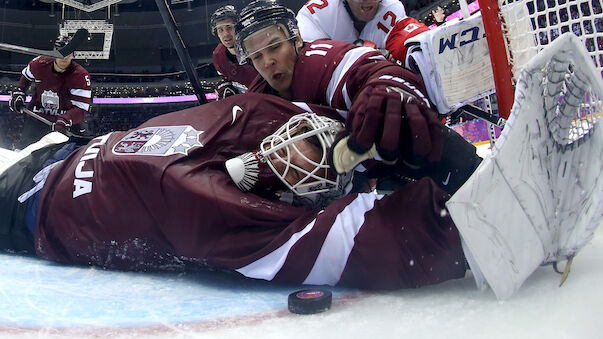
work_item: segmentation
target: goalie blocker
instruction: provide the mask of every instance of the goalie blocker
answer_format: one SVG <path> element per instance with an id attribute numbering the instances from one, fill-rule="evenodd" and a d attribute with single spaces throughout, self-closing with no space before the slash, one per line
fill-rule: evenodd
<path id="1" fill-rule="evenodd" d="M 602 108 L 603 84 L 579 39 L 570 32 L 556 40 L 534 58 L 523 70 L 517 85 L 514 104 L 509 120 L 491 155 L 484 160 L 472 176 L 447 203 L 447 207 L 462 237 L 465 255 L 479 287 L 489 285 L 499 299 L 509 298 L 540 265 L 571 259 L 592 237 L 603 216 L 603 179 L 600 174 L 603 170 L 603 133 L 599 121 Z"/>

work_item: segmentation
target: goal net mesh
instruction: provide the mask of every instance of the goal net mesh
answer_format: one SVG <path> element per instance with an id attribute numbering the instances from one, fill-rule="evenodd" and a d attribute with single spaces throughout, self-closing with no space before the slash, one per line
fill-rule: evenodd
<path id="1" fill-rule="evenodd" d="M 498 0 L 503 25 L 502 29 L 508 44 L 507 52 L 512 68 L 513 77 L 516 80 L 522 67 L 540 50 L 566 32 L 572 32 L 581 39 L 599 74 L 603 78 L 603 21 L 602 0 Z"/>

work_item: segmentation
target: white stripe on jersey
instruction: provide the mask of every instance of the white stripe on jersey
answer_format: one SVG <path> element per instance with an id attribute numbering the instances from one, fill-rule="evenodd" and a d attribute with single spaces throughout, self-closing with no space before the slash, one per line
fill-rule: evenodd
<path id="1" fill-rule="evenodd" d="M 251 263 L 248 265 L 235 270 L 245 276 L 258 279 L 272 280 L 282 267 L 291 249 L 302 236 L 311 231 L 315 223 L 315 219 L 304 228 L 304 229 L 292 235 L 290 239 L 276 250 L 256 261 Z"/>
<path id="2" fill-rule="evenodd" d="M 73 96 L 74 95 L 87 98 L 91 98 L 91 90 L 79 89 L 71 89 L 70 92 Z"/>
<path id="3" fill-rule="evenodd" d="M 307 103 L 303 102 L 291 102 L 295 105 L 309 113 L 314 113 L 311 109 Z"/>
<path id="4" fill-rule="evenodd" d="M 367 47 L 358 47 L 350 50 L 345 54 L 343 58 L 334 71 L 329 82 L 327 89 L 326 95 L 326 99 L 329 105 L 332 105 L 332 100 L 334 96 L 339 84 L 351 66 L 360 58 L 366 53 L 375 52 L 375 49 Z M 347 91 L 344 98 L 346 104 L 351 101 L 347 96 Z M 376 59 L 381 59 L 385 60 L 385 57 L 381 56 Z M 347 107 L 349 110 L 350 106 Z"/>
<path id="5" fill-rule="evenodd" d="M 73 105 L 86 111 L 88 111 L 90 106 L 89 104 L 73 100 L 71 100 L 71 102 Z"/>
<path id="6" fill-rule="evenodd" d="M 347 206 L 337 216 L 324 242 L 317 258 L 311 271 L 303 282 L 304 284 L 329 285 L 336 285 L 339 281 L 348 260 L 349 255 L 354 245 L 354 240 L 365 221 L 365 213 L 373 208 L 376 200 L 379 200 L 385 196 L 372 193 L 361 193 Z"/>
<path id="7" fill-rule="evenodd" d="M 22 70 L 22 74 L 26 79 L 30 81 L 34 81 L 35 79 L 35 77 L 31 71 L 29 65 L 28 65 Z"/>

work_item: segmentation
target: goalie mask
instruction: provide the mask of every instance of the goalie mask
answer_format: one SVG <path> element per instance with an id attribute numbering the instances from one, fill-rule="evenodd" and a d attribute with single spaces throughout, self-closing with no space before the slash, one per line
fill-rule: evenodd
<path id="1" fill-rule="evenodd" d="M 282 42 L 282 41 L 293 40 L 298 36 L 299 32 L 294 12 L 287 8 L 278 4 L 276 0 L 256 0 L 247 5 L 241 12 L 240 18 L 235 28 L 236 33 L 235 42 L 236 55 L 240 64 L 244 64 L 254 54 L 264 49 Z M 274 25 L 280 33 L 276 34 L 274 29 L 267 30 Z M 259 40 L 259 43 L 248 44 L 253 40 Z"/>
<path id="2" fill-rule="evenodd" d="M 308 113 L 302 113 L 294 116 L 274 133 L 263 140 L 259 151 L 247 153 L 226 162 L 227 171 L 241 190 L 246 191 L 265 185 L 268 180 L 261 178 L 261 174 L 266 172 L 262 168 L 269 168 L 272 172 L 288 190 L 280 195 L 280 199 L 296 205 L 305 205 L 312 208 L 323 207 L 346 194 L 351 190 L 353 173 L 338 175 L 331 169 L 328 163 L 328 151 L 333 143 L 338 132 L 345 128 L 342 123 L 329 118 Z"/>

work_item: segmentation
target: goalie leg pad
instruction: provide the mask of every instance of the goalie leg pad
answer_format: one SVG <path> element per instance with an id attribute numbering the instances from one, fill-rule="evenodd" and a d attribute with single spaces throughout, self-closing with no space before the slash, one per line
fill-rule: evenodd
<path id="1" fill-rule="evenodd" d="M 466 245 L 466 249 L 498 298 L 503 299 L 510 297 L 539 265 L 559 261 L 575 255 L 592 237 L 603 216 L 603 137 L 599 119 L 602 106 L 603 84 L 577 37 L 568 34 L 560 37 L 526 66 L 517 86 L 514 106 L 509 120 L 491 155 L 484 160 L 474 174 L 448 202 L 447 207 Z"/>

